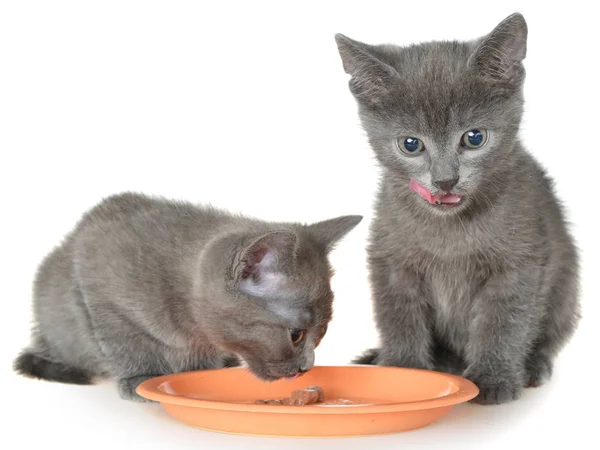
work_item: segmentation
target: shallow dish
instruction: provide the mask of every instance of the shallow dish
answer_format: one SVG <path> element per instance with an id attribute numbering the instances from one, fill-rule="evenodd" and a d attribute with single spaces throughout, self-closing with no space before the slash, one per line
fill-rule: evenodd
<path id="1" fill-rule="evenodd" d="M 199 371 L 168 375 L 147 380 L 138 386 L 137 393 L 143 397 L 160 402 L 167 412 L 188 425 L 212 431 L 238 434 L 305 437 L 359 436 L 395 433 L 422 427 L 433 422 L 448 412 L 453 406 L 470 400 L 478 394 L 478 388 L 471 382 L 461 377 L 425 370 L 371 366 L 318 366 L 301 377 L 291 381 L 284 380 L 268 383 L 259 380 L 246 369 L 235 368 Z M 347 399 L 353 401 L 355 405 L 323 405 L 293 406 L 254 404 L 255 401 L 288 397 L 292 390 L 305 388 L 311 385 L 321 386 L 325 392 L 325 400 Z"/>

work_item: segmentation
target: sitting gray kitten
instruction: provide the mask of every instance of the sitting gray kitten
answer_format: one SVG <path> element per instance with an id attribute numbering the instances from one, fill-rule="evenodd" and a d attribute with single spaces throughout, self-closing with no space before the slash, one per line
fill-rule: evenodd
<path id="1" fill-rule="evenodd" d="M 368 252 L 375 316 L 381 339 L 380 348 L 368 351 L 353 362 L 358 363 L 435 369 L 460 374 L 475 382 L 481 390 L 476 402 L 487 404 L 503 403 L 518 398 L 524 387 L 540 385 L 551 377 L 554 358 L 573 333 L 579 319 L 578 286 L 578 256 L 548 176 L 531 155 L 524 150 L 518 138 L 523 106 L 524 59 L 526 52 L 527 25 L 521 14 L 513 14 L 500 23 L 488 36 L 469 42 L 433 42 L 401 48 L 393 45 L 370 46 L 337 34 L 336 38 L 345 71 L 351 75 L 350 89 L 357 101 L 361 120 L 382 169 L 382 174 Z"/>
<path id="2" fill-rule="evenodd" d="M 64 241 L 41 264 L 35 281 L 34 294 L 35 325 L 30 346 L 15 360 L 15 370 L 27 376 L 68 383 L 90 384 L 94 376 L 115 377 L 122 398 L 142 401 L 135 391 L 137 385 L 148 378 L 164 374 L 237 365 L 240 356 L 255 375 L 267 381 L 296 376 L 312 368 L 314 360 L 314 350 L 325 334 L 332 315 L 331 269 L 327 257 L 334 244 L 361 221 L 362 216 L 345 216 L 307 226 L 293 223 L 269 223 L 190 204 L 126 193 L 108 198 L 89 211 Z"/>

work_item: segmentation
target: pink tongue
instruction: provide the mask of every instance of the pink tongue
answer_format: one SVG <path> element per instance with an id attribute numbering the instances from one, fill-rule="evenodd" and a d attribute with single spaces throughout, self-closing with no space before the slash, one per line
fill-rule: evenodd
<path id="1" fill-rule="evenodd" d="M 428 189 L 416 181 L 417 180 L 411 179 L 409 186 L 410 190 L 416 193 L 421 197 L 426 200 L 431 204 L 432 204 L 438 201 L 441 203 L 452 204 L 460 202 L 461 197 L 457 194 L 433 195 L 431 193 Z"/>
<path id="2" fill-rule="evenodd" d="M 435 203 L 436 199 L 434 199 L 429 190 L 413 179 L 411 179 L 409 186 L 410 190 L 411 190 L 416 193 L 424 199 L 428 201 L 430 203 Z"/>
<path id="3" fill-rule="evenodd" d="M 446 194 L 441 196 L 437 196 L 437 200 L 441 203 L 450 204 L 454 204 L 459 202 L 461 198 L 459 195 L 455 194 Z"/>

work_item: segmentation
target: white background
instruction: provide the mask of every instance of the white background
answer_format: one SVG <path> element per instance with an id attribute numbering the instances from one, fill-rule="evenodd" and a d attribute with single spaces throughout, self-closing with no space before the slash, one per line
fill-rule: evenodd
<path id="1" fill-rule="evenodd" d="M 10 440 L 48 448 L 265 448 L 269 449 L 332 448 L 504 448 L 508 445 L 539 448 L 549 443 L 589 449 L 597 418 L 598 298 L 598 226 L 594 216 L 598 206 L 598 21 L 590 2 L 456 2 L 277 2 L 119 1 L 0 2 L 0 145 L 2 318 L 0 348 L 3 421 L 0 448 L 22 448 Z M 11 361 L 28 339 L 31 282 L 38 263 L 72 226 L 82 212 L 107 195 L 129 189 L 213 204 L 271 220 L 315 221 L 343 214 L 363 214 L 366 218 L 331 255 L 337 274 L 332 282 L 336 296 L 334 321 L 317 354 L 317 364 L 343 364 L 378 340 L 372 322 L 364 250 L 377 176 L 376 166 L 360 126 L 333 38 L 337 31 L 364 42 L 406 44 L 434 39 L 468 39 L 484 35 L 514 10 L 524 13 L 529 25 L 524 142 L 557 180 L 557 190 L 566 205 L 582 255 L 582 297 L 585 317 L 575 338 L 560 356 L 551 384 L 527 392 L 519 402 L 495 407 L 461 405 L 437 423 L 417 431 L 385 437 L 317 441 L 266 439 L 213 434 L 186 427 L 170 418 L 158 407 L 120 401 L 111 382 L 95 387 L 75 387 L 19 378 L 11 373 Z"/>

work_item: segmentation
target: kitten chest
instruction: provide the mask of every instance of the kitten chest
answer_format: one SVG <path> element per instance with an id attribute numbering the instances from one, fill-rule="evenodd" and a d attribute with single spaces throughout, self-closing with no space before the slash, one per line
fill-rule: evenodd
<path id="1" fill-rule="evenodd" d="M 472 298 L 475 291 L 476 280 L 467 272 L 456 266 L 449 266 L 443 265 L 436 267 L 432 266 L 425 278 L 427 286 L 428 298 L 431 307 L 433 323 L 436 334 L 441 337 L 458 350 L 467 344 L 469 324 L 471 320 Z"/>

